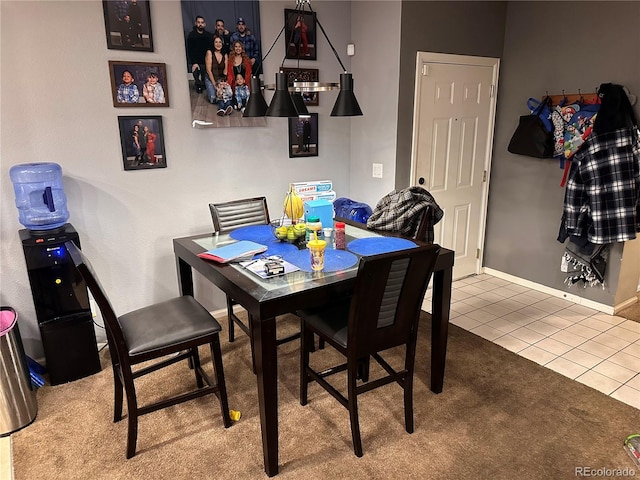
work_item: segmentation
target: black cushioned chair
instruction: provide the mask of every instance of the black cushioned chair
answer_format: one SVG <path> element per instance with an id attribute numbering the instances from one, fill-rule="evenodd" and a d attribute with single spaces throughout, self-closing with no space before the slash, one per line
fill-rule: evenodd
<path id="1" fill-rule="evenodd" d="M 130 312 L 121 316 L 116 315 L 89 262 L 73 242 L 69 241 L 64 245 L 86 283 L 103 315 L 113 370 L 115 399 L 114 406 L 114 423 L 122 420 L 123 388 L 127 402 L 128 430 L 126 458 L 132 458 L 136 452 L 138 417 L 167 407 L 209 394 L 215 394 L 220 401 L 223 423 L 226 429 L 231 425 L 219 338 L 221 327 L 214 317 L 191 296 L 182 296 Z M 147 405 L 138 405 L 134 380 L 184 359 L 189 359 L 195 374 L 196 389 L 171 398 L 166 398 Z M 216 382 L 212 381 L 201 365 L 197 347 L 209 343 Z M 135 371 L 132 367 L 143 362 L 151 362 Z"/>
<path id="2" fill-rule="evenodd" d="M 228 233 L 237 228 L 254 225 L 268 225 L 270 222 L 266 199 L 265 197 L 258 197 L 231 201 L 222 203 L 209 203 L 215 233 L 223 234 Z M 250 330 L 250 325 L 251 319 L 249 315 L 249 325 L 245 324 L 233 311 L 233 306 L 237 304 L 230 296 L 227 296 L 228 329 L 229 341 L 232 342 L 235 340 L 235 334 L 234 325 L 237 324 L 247 335 L 251 337 Z"/>
<path id="3" fill-rule="evenodd" d="M 254 225 L 268 225 L 270 220 L 265 196 L 219 203 L 209 203 L 214 227 L 214 233 L 227 233 L 237 228 Z M 253 347 L 253 339 L 251 333 L 251 326 L 252 318 L 248 314 L 248 324 L 244 323 L 233 311 L 233 306 L 237 304 L 231 297 L 227 296 L 228 329 L 229 341 L 233 342 L 235 338 L 234 324 L 236 325 L 250 337 L 251 342 L 252 364 L 255 373 L 255 353 Z M 297 339 L 301 333 L 296 333 L 277 340 L 278 345 Z"/>
<path id="4" fill-rule="evenodd" d="M 315 381 L 332 395 L 349 411 L 354 451 L 358 457 L 362 456 L 362 445 L 359 427 L 357 401 L 358 395 L 395 381 L 404 389 L 405 428 L 407 432 L 413 433 L 413 377 L 418 323 L 422 302 L 440 247 L 436 245 L 426 245 L 417 248 L 360 258 L 354 293 L 351 298 L 318 308 L 297 311 L 302 321 L 300 403 L 306 406 L 308 383 Z M 310 354 L 313 349 L 314 333 L 327 342 L 346 358 L 347 362 L 318 372 L 309 366 Z M 389 365 L 381 355 L 383 351 L 404 345 L 405 351 L 404 368 L 396 370 Z M 325 379 L 333 374 L 347 370 L 347 397 Z M 369 373 L 362 374 L 363 365 L 367 365 L 371 357 L 384 369 L 385 374 L 369 381 Z"/>

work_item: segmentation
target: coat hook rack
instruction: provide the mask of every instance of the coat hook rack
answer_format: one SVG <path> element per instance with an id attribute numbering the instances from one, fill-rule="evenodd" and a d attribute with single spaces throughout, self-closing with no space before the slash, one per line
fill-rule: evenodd
<path id="1" fill-rule="evenodd" d="M 562 90 L 562 94 L 556 95 L 547 95 L 551 100 L 551 106 L 562 105 L 568 105 L 574 103 L 586 103 L 588 104 L 599 103 L 599 97 L 597 93 L 587 93 L 583 94 L 579 88 L 577 91 L 579 93 L 571 93 L 567 94 L 563 88 Z"/>

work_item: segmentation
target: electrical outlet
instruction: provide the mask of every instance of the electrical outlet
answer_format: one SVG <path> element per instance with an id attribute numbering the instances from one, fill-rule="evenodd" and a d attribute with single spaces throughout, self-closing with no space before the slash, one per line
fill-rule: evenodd
<path id="1" fill-rule="evenodd" d="M 372 163 L 372 177 L 375 178 L 383 178 L 383 164 L 376 163 Z"/>

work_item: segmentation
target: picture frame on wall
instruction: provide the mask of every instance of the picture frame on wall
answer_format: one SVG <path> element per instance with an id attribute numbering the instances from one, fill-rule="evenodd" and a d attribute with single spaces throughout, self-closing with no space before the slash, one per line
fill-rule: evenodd
<path id="1" fill-rule="evenodd" d="M 316 13 L 291 9 L 285 9 L 285 40 L 286 50 L 285 55 L 287 59 L 317 60 L 316 41 L 317 37 L 316 20 Z"/>
<path id="2" fill-rule="evenodd" d="M 162 63 L 109 61 L 109 66 L 113 103 L 114 107 L 133 107 L 137 106 L 154 107 L 169 107 L 169 89 L 166 72 L 166 65 Z"/>
<path id="3" fill-rule="evenodd" d="M 288 119 L 289 147 L 289 158 L 306 157 L 311 157 L 318 156 L 318 113 L 305 114 L 298 117 L 292 117 Z"/>
<path id="4" fill-rule="evenodd" d="M 319 69 L 299 68 L 292 68 L 282 67 L 281 69 L 287 76 L 288 84 L 289 88 L 293 86 L 294 81 L 309 82 L 319 82 Z M 319 106 L 319 92 L 304 92 L 302 95 L 305 105 L 310 106 Z"/>
<path id="5" fill-rule="evenodd" d="M 150 0 L 102 0 L 107 44 L 107 49 L 144 51 L 153 52 L 153 40 L 150 11 Z"/>
<path id="6" fill-rule="evenodd" d="M 163 168 L 167 168 L 167 160 L 165 150 L 164 136 L 161 116 L 118 116 L 124 171 Z"/>
<path id="7" fill-rule="evenodd" d="M 262 74 L 262 46 L 260 12 L 260 6 L 265 1 L 253 0 L 180 0 L 182 19 L 182 30 L 184 37 L 185 57 L 184 70 L 178 65 L 172 67 L 172 80 L 175 84 L 175 74 L 186 75 L 191 111 L 190 125 L 195 129 L 267 127 L 267 117 L 244 117 L 242 110 L 234 110 L 228 115 L 218 115 L 219 108 L 215 92 L 207 91 L 205 83 L 206 72 L 205 51 L 198 47 L 201 35 L 211 35 L 215 31 L 222 32 L 224 53 L 231 47 L 231 37 L 238 35 L 250 44 L 250 52 L 246 52 L 249 57 L 257 59 L 251 68 L 251 75 Z M 204 22 L 204 27 L 198 19 L 200 16 Z M 200 23 L 202 34 L 196 24 Z M 252 36 L 255 42 L 249 41 Z M 279 28 L 283 28 L 282 23 Z"/>

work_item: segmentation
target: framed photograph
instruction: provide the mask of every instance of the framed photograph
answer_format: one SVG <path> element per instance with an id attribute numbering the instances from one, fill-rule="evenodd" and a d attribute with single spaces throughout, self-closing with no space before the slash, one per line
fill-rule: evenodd
<path id="1" fill-rule="evenodd" d="M 107 44 L 107 49 L 144 51 L 153 52 L 153 41 L 150 14 L 149 0 L 103 0 L 103 6 Z"/>
<path id="2" fill-rule="evenodd" d="M 165 151 L 164 138 L 161 116 L 119 116 L 118 118 L 123 158 L 124 170 L 138 170 L 145 169 L 166 168 L 167 162 Z"/>
<path id="3" fill-rule="evenodd" d="M 286 59 L 317 60 L 316 43 L 316 13 L 291 9 L 285 9 L 285 31 Z"/>
<path id="4" fill-rule="evenodd" d="M 168 84 L 166 74 L 166 67 L 164 63 L 127 62 L 121 61 L 109 61 L 109 65 L 113 103 L 114 107 L 127 107 L 144 105 L 146 107 L 169 107 Z"/>
<path id="5" fill-rule="evenodd" d="M 287 75 L 289 88 L 293 86 L 294 81 L 315 82 L 319 81 L 319 69 L 289 68 L 283 67 L 281 70 Z M 310 106 L 319 106 L 319 97 L 318 92 L 306 92 L 302 94 L 305 105 Z"/>
<path id="6" fill-rule="evenodd" d="M 289 118 L 289 158 L 318 156 L 318 113 L 310 113 L 310 114 Z"/>
<path id="7" fill-rule="evenodd" d="M 231 36 L 238 35 L 248 44 L 245 51 L 249 57 L 257 59 L 252 68 L 252 75 L 262 73 L 262 63 L 260 7 L 261 0 L 180 0 L 185 50 L 185 62 L 183 71 L 187 78 L 191 111 L 190 123 L 193 128 L 198 129 L 246 127 L 267 127 L 267 117 L 244 117 L 241 110 L 235 110 L 229 115 L 217 115 L 219 108 L 213 91 L 207 91 L 205 83 L 206 69 L 204 51 L 198 47 L 203 37 L 209 38 L 212 46 L 211 34 L 215 31 L 223 37 L 223 53 L 230 49 Z M 175 84 L 174 70 L 172 70 L 172 79 Z M 258 72 L 254 71 L 257 64 Z M 177 71 L 181 74 L 179 65 Z M 256 40 L 251 42 L 251 37 Z"/>

